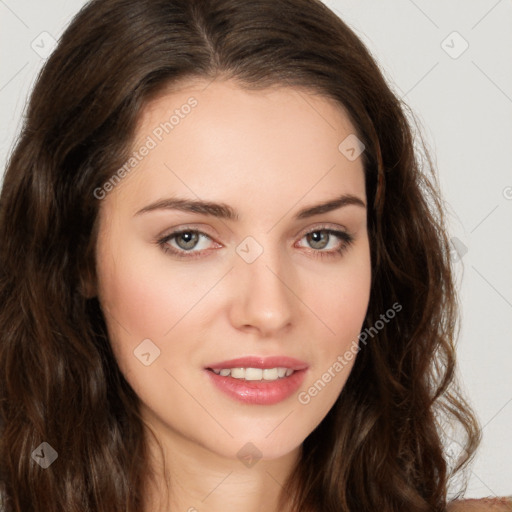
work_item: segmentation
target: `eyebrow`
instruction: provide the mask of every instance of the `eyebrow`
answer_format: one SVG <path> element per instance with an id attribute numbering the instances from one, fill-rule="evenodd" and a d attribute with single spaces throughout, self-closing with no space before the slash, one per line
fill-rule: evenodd
<path id="1" fill-rule="evenodd" d="M 207 215 L 231 221 L 238 221 L 240 217 L 237 211 L 227 204 L 208 201 L 194 200 L 175 197 L 159 200 L 137 211 L 135 215 L 139 215 L 157 210 L 176 210 Z M 350 205 L 354 205 L 366 208 L 364 201 L 358 197 L 351 194 L 344 194 L 339 197 L 320 204 L 312 205 L 302 209 L 295 215 L 295 219 L 303 219 L 335 210 Z"/>

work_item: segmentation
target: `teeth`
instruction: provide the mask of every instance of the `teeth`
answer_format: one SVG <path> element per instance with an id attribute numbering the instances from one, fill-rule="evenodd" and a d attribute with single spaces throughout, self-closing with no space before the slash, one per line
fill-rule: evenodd
<path id="1" fill-rule="evenodd" d="M 262 372 L 262 378 L 265 380 L 276 380 L 278 377 L 278 370 L 277 368 L 273 368 L 271 369 L 263 369 Z"/>
<path id="2" fill-rule="evenodd" d="M 268 381 L 274 381 L 283 378 L 288 377 L 294 373 L 293 369 L 281 367 L 268 369 L 252 368 L 235 368 L 218 370 L 214 368 L 213 372 L 221 376 L 231 376 L 232 378 L 241 379 L 249 381 L 259 381 L 263 380 Z"/>
<path id="3" fill-rule="evenodd" d="M 245 369 L 243 368 L 235 368 L 231 369 L 231 377 L 239 379 L 241 379 L 245 378 Z"/>
<path id="4" fill-rule="evenodd" d="M 246 368 L 245 371 L 245 380 L 255 381 L 258 380 L 262 380 L 263 378 L 263 369 L 257 368 Z M 241 369 L 241 373 L 245 370 Z"/>

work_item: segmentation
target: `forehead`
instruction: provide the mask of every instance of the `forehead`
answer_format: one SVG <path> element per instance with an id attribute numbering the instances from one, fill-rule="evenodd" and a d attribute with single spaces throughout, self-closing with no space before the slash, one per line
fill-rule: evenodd
<path id="1" fill-rule="evenodd" d="M 364 195 L 364 170 L 361 158 L 349 159 L 340 149 L 340 144 L 349 137 L 355 137 L 356 130 L 343 107 L 332 99 L 302 89 L 287 87 L 276 87 L 260 90 L 248 90 L 231 81 L 194 81 L 169 90 L 148 102 L 141 114 L 132 146 L 132 152 L 139 152 L 144 146 L 151 147 L 137 165 L 136 169 L 122 193 L 136 196 L 142 201 L 155 200 L 159 195 L 177 193 L 214 200 L 236 200 L 250 192 L 251 200 L 275 202 L 278 197 L 283 205 L 297 203 L 303 197 L 324 199 L 344 193 Z"/>
<path id="2" fill-rule="evenodd" d="M 357 133 L 344 106 L 335 100 L 308 89 L 278 85 L 265 89 L 248 89 L 232 80 L 207 82 L 200 79 L 188 82 L 183 82 L 161 93 L 146 104 L 139 119 L 137 136 L 142 137 L 154 131 L 159 139 L 159 125 L 170 121 L 172 125 L 171 130 L 174 138 L 179 138 L 179 132 L 184 130 L 175 130 L 185 118 L 190 118 L 185 125 L 198 132 L 202 129 L 207 129 L 211 138 L 216 134 L 229 136 L 229 132 L 242 131 L 257 137 L 256 142 L 278 133 L 280 138 L 315 142 L 322 139 L 327 143 L 338 140 L 340 136 Z M 282 130 L 294 126 L 292 131 Z"/>

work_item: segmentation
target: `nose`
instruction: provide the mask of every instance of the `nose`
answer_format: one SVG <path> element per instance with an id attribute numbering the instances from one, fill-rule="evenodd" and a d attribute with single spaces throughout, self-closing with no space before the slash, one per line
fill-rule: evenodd
<path id="1" fill-rule="evenodd" d="M 235 270 L 232 274 L 234 292 L 232 296 L 233 300 L 231 304 L 230 319 L 233 326 L 238 329 L 247 331 L 254 330 L 261 337 L 276 337 L 282 332 L 291 326 L 298 301 L 294 292 L 295 283 L 289 266 L 288 271 L 284 272 L 284 265 L 276 251 L 265 250 L 261 256 L 250 264 L 239 258 L 235 266 Z"/>

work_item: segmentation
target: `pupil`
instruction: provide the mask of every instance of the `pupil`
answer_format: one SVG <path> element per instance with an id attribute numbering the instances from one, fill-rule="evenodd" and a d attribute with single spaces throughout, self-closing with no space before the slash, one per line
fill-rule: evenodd
<path id="1" fill-rule="evenodd" d="M 317 248 L 323 248 L 324 245 L 325 247 L 325 243 L 321 243 L 326 241 L 327 235 L 328 234 L 323 231 L 319 231 L 311 233 L 312 243 L 315 244 L 320 244 L 320 247 L 314 247 Z M 324 239 L 322 242 L 322 238 Z"/>
<path id="2" fill-rule="evenodd" d="M 182 248 L 188 249 L 193 248 L 193 247 L 197 241 L 197 237 L 198 237 L 197 233 L 189 232 L 183 232 L 178 238 L 179 241 L 180 239 L 184 240 L 184 244 L 179 244 L 184 246 Z"/>

